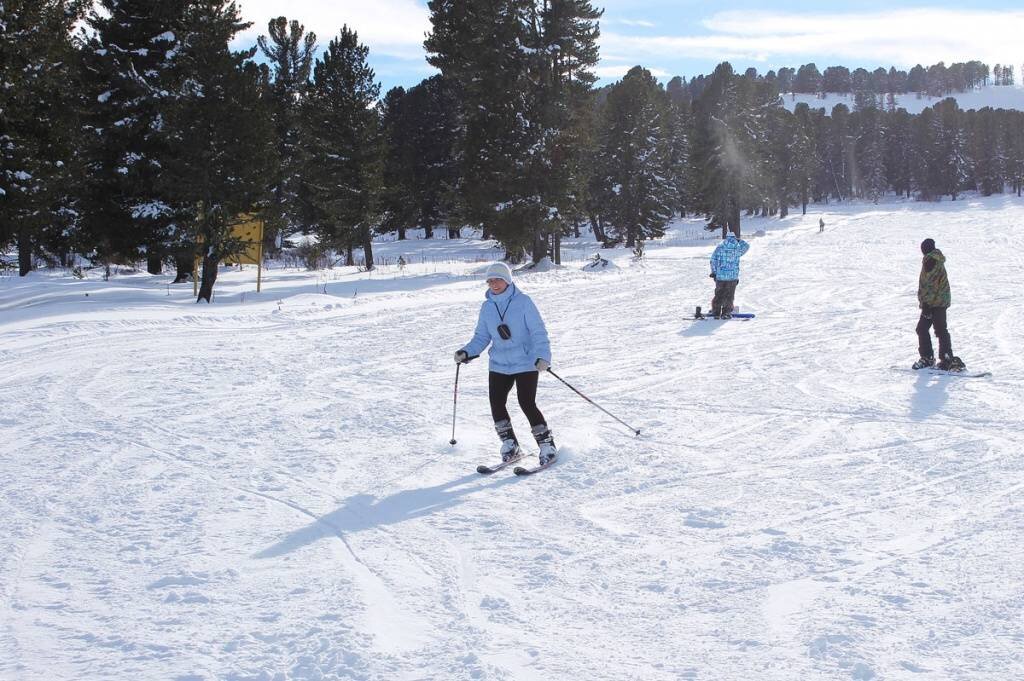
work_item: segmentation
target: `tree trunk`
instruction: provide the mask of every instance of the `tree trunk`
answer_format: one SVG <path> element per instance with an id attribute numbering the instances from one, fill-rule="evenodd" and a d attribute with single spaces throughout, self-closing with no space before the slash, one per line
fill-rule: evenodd
<path id="1" fill-rule="evenodd" d="M 561 264 L 561 242 L 562 238 L 561 233 L 557 233 L 553 235 L 553 242 L 552 250 L 554 258 L 554 262 L 557 266 Z"/>
<path id="2" fill-rule="evenodd" d="M 372 242 L 371 233 L 369 228 L 363 228 L 362 233 L 362 245 L 364 252 L 365 268 L 368 272 L 374 269 L 374 262 L 372 248 Z"/>
<path id="3" fill-rule="evenodd" d="M 398 237 L 397 235 L 398 240 L 406 240 L 406 231 L 407 231 L 405 227 L 400 227 L 397 229 Z"/>
<path id="4" fill-rule="evenodd" d="M 162 257 L 149 250 L 147 253 L 147 270 L 149 274 L 158 275 L 162 273 Z"/>
<path id="5" fill-rule="evenodd" d="M 539 263 L 547 254 L 547 247 L 548 245 L 546 235 L 536 234 L 533 240 L 532 259 L 534 263 Z"/>
<path id="6" fill-rule="evenodd" d="M 31 236 L 27 228 L 22 227 L 18 233 L 18 245 L 19 275 L 26 276 L 32 269 L 32 243 Z"/>
<path id="7" fill-rule="evenodd" d="M 354 260 L 353 247 L 351 243 L 346 246 L 346 251 L 345 266 L 354 266 Z"/>
<path id="8" fill-rule="evenodd" d="M 197 301 L 204 300 L 208 303 L 212 303 L 213 289 L 217 277 L 219 264 L 218 259 L 207 254 L 203 259 L 201 278 Z"/>
<path id="9" fill-rule="evenodd" d="M 455 228 L 448 226 L 448 239 L 461 239 L 461 228 Z"/>
<path id="10" fill-rule="evenodd" d="M 191 278 L 194 266 L 194 262 L 192 258 L 189 254 L 180 254 L 175 256 L 176 277 L 173 284 L 188 282 Z"/>
<path id="11" fill-rule="evenodd" d="M 599 217 L 593 214 L 590 214 L 589 218 L 595 238 L 598 242 L 602 244 L 606 243 L 606 236 Z"/>
<path id="12" fill-rule="evenodd" d="M 430 239 L 434 238 L 434 227 L 432 224 L 424 225 L 425 234 L 425 238 Z"/>

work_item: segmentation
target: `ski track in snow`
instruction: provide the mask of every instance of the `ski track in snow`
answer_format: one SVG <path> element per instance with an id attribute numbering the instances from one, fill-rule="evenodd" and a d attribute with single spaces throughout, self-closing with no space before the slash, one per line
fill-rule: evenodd
<path id="1" fill-rule="evenodd" d="M 471 265 L 451 263 L 451 275 L 413 268 L 395 280 L 342 278 L 315 296 L 305 273 L 269 272 L 268 292 L 241 305 L 233 289 L 251 281 L 245 274 L 224 274 L 219 305 L 186 307 L 159 284 L 73 303 L 69 279 L 0 282 L 0 419 L 6 444 L 0 467 L 0 679 L 125 679 L 1003 679 L 1024 677 L 1024 512 L 1021 265 L 1023 205 L 1010 196 L 945 203 L 825 207 L 826 232 L 818 234 L 818 212 L 779 220 L 747 220 L 744 230 L 767 229 L 744 259 L 737 301 L 756 321 L 692 323 L 693 308 L 709 306 L 708 242 L 649 243 L 642 264 L 611 250 L 617 269 L 582 273 L 578 265 L 519 277 L 547 320 L 558 374 L 643 433 L 638 439 L 549 376 L 542 378 L 538 399 L 562 451 L 558 464 L 535 477 L 477 476 L 474 466 L 495 461 L 497 448 L 487 408 L 485 359 L 461 370 L 456 447 L 449 447 L 454 351 L 469 339 L 484 290 Z M 992 378 L 962 380 L 890 371 L 915 359 L 917 244 L 932 235 L 947 256 L 954 301 L 949 320 L 955 349 L 972 369 L 993 371 Z M 512 399 L 510 411 L 521 439 L 530 431 Z"/>

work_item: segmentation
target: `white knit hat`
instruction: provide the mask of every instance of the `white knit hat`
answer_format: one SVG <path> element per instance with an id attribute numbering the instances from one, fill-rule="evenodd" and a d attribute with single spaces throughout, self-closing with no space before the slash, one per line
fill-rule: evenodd
<path id="1" fill-rule="evenodd" d="M 489 265 L 485 273 L 485 280 L 496 279 L 502 279 L 510 285 L 512 282 L 512 273 L 510 267 L 504 262 L 499 261 Z"/>

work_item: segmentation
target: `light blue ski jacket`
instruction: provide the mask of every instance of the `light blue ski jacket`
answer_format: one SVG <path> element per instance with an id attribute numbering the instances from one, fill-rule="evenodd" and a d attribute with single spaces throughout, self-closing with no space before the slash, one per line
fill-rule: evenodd
<path id="1" fill-rule="evenodd" d="M 489 371 L 510 375 L 523 372 L 536 371 L 535 361 L 544 358 L 550 365 L 551 355 L 549 339 L 544 323 L 533 301 L 511 283 L 502 294 L 494 295 L 489 289 L 486 293 L 486 299 L 481 308 L 474 335 L 469 343 L 462 348 L 470 357 L 479 356 L 490 343 L 489 360 Z M 498 325 L 505 322 L 512 333 L 509 339 L 502 339 L 498 331 Z"/>
<path id="2" fill-rule="evenodd" d="M 737 281 L 739 277 L 740 258 L 749 250 L 749 244 L 730 233 L 724 241 L 716 247 L 711 257 L 711 270 L 715 277 L 716 281 Z"/>

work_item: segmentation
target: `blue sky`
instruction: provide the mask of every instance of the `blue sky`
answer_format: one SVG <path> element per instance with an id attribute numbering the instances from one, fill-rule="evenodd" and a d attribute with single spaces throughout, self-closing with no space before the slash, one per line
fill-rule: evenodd
<path id="1" fill-rule="evenodd" d="M 1015 65 L 1018 75 L 1024 70 L 1024 9 L 1007 2 L 975 1 L 970 9 L 964 9 L 965 2 L 884 2 L 869 0 L 854 2 L 727 0 L 715 4 L 693 0 L 607 0 L 593 4 L 606 10 L 601 23 L 601 84 L 619 79 L 632 65 L 641 64 L 661 79 L 710 73 L 720 61 L 729 61 L 738 72 L 753 66 L 760 72 L 814 61 L 820 69 L 839 64 L 853 68 L 900 67 L 979 59 L 993 66 L 998 63 Z M 237 0 L 243 15 L 255 25 L 237 39 L 238 46 L 252 44 L 271 18 L 282 13 L 316 32 L 320 43 L 327 43 L 346 22 L 370 48 L 370 60 L 384 91 L 395 85 L 410 87 L 435 72 L 424 60 L 423 35 L 431 28 L 425 0 L 251 0 Z"/>

